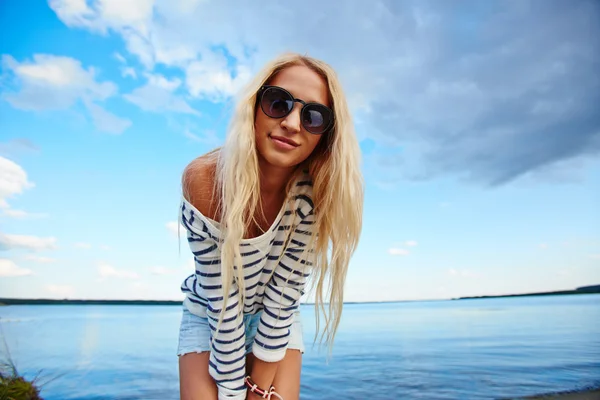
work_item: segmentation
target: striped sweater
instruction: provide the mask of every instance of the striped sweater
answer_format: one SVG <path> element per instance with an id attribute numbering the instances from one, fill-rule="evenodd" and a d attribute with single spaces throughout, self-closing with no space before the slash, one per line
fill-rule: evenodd
<path id="1" fill-rule="evenodd" d="M 314 220 L 312 196 L 312 183 L 308 174 L 304 173 L 298 178 L 293 186 L 292 201 L 282 208 L 270 229 L 260 236 L 242 240 L 240 246 L 243 265 L 246 298 L 243 305 L 239 304 L 237 296 L 239 292 L 236 283 L 232 284 L 223 321 L 218 332 L 216 330 L 224 299 L 222 288 L 219 241 L 221 235 L 219 223 L 204 216 L 183 197 L 180 210 L 180 221 L 187 231 L 187 239 L 195 261 L 195 272 L 184 280 L 181 289 L 186 295 L 184 304 L 191 313 L 208 319 L 211 330 L 209 372 L 217 384 L 220 399 L 245 399 L 246 393 L 243 380 L 245 375 L 245 325 L 238 316 L 243 306 L 243 314 L 255 314 L 263 310 L 251 350 L 256 357 L 266 362 L 278 362 L 284 357 L 289 340 L 290 330 L 308 275 L 309 262 L 304 262 L 305 256 L 303 252 L 309 241 Z M 284 255 L 284 243 L 289 234 L 291 240 Z"/>

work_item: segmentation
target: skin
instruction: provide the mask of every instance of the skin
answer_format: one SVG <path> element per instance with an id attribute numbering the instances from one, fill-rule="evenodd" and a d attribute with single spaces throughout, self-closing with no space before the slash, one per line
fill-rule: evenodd
<path id="1" fill-rule="evenodd" d="M 255 116 L 256 145 L 258 153 L 261 184 L 261 193 L 264 215 L 257 216 L 259 224 L 246 233 L 245 237 L 254 237 L 270 227 L 281 209 L 285 196 L 285 187 L 296 167 L 310 156 L 324 135 L 315 135 L 308 132 L 302 127 L 300 111 L 303 104 L 295 103 L 295 109 L 285 118 L 275 119 L 266 116 L 258 106 Z M 246 362 L 247 371 L 261 388 L 269 388 L 272 384 L 285 400 L 295 400 L 299 398 L 302 357 L 300 351 L 288 349 L 283 360 L 273 363 L 265 362 L 249 354 Z M 209 352 L 187 354 L 179 358 L 180 382 L 181 400 L 210 399 L 217 399 L 217 387 L 208 372 Z M 287 89 L 295 98 L 310 102 L 316 102 L 331 106 L 326 81 L 307 66 L 291 66 L 281 71 L 267 83 Z M 203 165 L 194 176 L 189 177 L 194 207 L 213 220 L 217 218 L 215 201 L 202 194 L 209 193 L 214 181 L 215 171 L 214 165 Z M 298 146 L 291 150 L 279 150 L 273 141 L 272 136 L 284 137 L 294 141 Z M 247 400 L 261 399 L 256 394 L 249 393 Z M 202 158 L 194 161 L 202 164 Z"/>

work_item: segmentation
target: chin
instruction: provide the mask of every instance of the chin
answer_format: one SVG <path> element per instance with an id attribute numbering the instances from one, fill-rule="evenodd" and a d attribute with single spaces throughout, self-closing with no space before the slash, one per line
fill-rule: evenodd
<path id="1" fill-rule="evenodd" d="M 302 160 L 289 154 L 284 154 L 276 152 L 268 151 L 266 153 L 261 155 L 261 157 L 265 162 L 274 167 L 283 168 L 291 168 L 295 167 L 300 164 Z"/>

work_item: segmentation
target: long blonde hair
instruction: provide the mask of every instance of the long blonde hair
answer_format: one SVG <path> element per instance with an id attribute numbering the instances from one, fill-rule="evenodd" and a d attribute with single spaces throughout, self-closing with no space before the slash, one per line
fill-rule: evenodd
<path id="1" fill-rule="evenodd" d="M 255 141 L 255 109 L 259 88 L 270 81 L 277 73 L 290 66 L 303 65 L 313 70 L 326 81 L 335 116 L 335 124 L 331 131 L 326 134 L 306 161 L 298 167 L 297 173 L 307 169 L 313 181 L 313 197 L 315 220 L 313 233 L 311 238 L 313 267 L 311 283 L 315 293 L 315 309 L 317 329 L 315 341 L 320 329 L 320 313 L 324 315 L 325 325 L 320 340 L 325 339 L 331 350 L 342 312 L 345 280 L 350 259 L 357 246 L 362 226 L 363 196 L 363 182 L 360 170 L 360 151 L 346 99 L 336 74 L 328 64 L 308 56 L 291 53 L 286 53 L 269 62 L 246 87 L 238 100 L 224 146 L 220 149 L 211 153 L 216 161 L 215 195 L 219 196 L 218 206 L 220 211 L 222 232 L 221 255 L 221 271 L 224 302 L 218 326 L 222 321 L 232 283 L 237 282 L 242 311 L 245 298 L 245 292 L 243 268 L 234 268 L 235 264 L 241 267 L 240 243 L 246 231 L 256 220 L 256 211 L 261 206 L 258 156 Z M 292 178 L 286 187 L 288 195 L 294 179 Z M 326 298 L 329 305 L 327 313 L 325 308 Z M 305 260 L 309 257 L 308 251 Z"/>

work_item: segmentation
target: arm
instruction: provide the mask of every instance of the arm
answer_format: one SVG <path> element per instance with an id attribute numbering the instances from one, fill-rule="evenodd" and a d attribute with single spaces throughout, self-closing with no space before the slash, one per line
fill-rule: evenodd
<path id="1" fill-rule="evenodd" d="M 314 220 L 314 215 L 312 211 L 312 202 L 308 199 L 300 199 L 302 206 L 299 210 L 300 223 L 291 234 L 291 241 L 283 256 L 275 268 L 271 279 L 265 288 L 263 303 L 264 308 L 261 317 L 252 349 L 255 359 L 252 369 L 252 379 L 262 388 L 269 388 L 274 379 L 279 361 L 284 358 L 289 340 L 290 328 L 294 320 L 294 312 L 298 308 L 308 274 L 310 263 L 305 262 L 305 249 L 308 245 Z M 248 399 L 253 399 L 252 394 Z"/>
<path id="2" fill-rule="evenodd" d="M 197 296 L 197 300 L 205 309 L 211 332 L 210 338 L 209 373 L 217 385 L 219 399 L 245 399 L 246 393 L 243 380 L 245 375 L 245 328 L 239 314 L 241 307 L 238 300 L 238 286 L 233 282 L 227 294 L 227 305 L 225 305 L 221 272 L 221 254 L 217 244 L 217 234 L 206 222 L 205 215 L 214 218 L 210 203 L 211 199 L 205 196 L 193 196 L 193 194 L 209 192 L 210 183 L 206 183 L 206 176 L 212 176 L 205 170 L 188 168 L 184 181 L 189 183 L 187 195 L 196 200 L 193 207 L 184 202 L 182 207 L 181 221 L 188 231 L 188 241 L 195 260 L 196 272 L 189 290 Z M 225 308 L 224 317 L 217 333 L 216 330 L 221 312 Z"/>
<path id="3" fill-rule="evenodd" d="M 245 399 L 246 391 L 243 380 L 245 376 L 246 361 L 245 352 L 245 332 L 243 320 L 239 315 L 240 305 L 237 297 L 238 293 L 237 285 L 232 285 L 228 302 L 222 322 L 218 333 L 216 330 L 221 310 L 224 306 L 222 291 L 215 296 L 208 299 L 207 316 L 211 331 L 209 366 L 209 373 L 213 378 L 218 387 L 219 399 Z"/>

